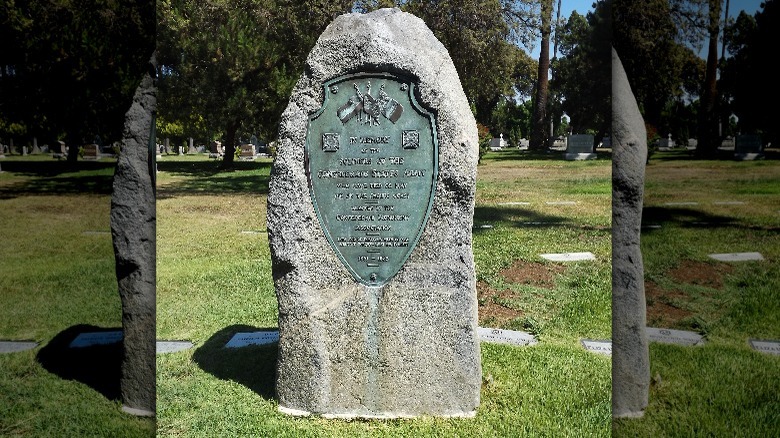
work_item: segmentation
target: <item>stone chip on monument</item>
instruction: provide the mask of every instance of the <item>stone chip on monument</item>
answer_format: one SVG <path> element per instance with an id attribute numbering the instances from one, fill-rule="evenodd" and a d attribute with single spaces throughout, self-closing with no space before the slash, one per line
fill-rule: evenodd
<path id="1" fill-rule="evenodd" d="M 481 372 L 472 235 L 478 142 L 476 124 L 449 54 L 420 19 L 397 9 L 383 9 L 367 14 L 346 14 L 336 18 L 325 30 L 308 56 L 306 69 L 296 85 L 280 124 L 277 154 L 273 164 L 268 200 L 268 229 L 279 312 L 279 350 L 276 388 L 280 410 L 291 414 L 351 418 L 388 418 L 426 416 L 474 416 L 480 401 Z"/>

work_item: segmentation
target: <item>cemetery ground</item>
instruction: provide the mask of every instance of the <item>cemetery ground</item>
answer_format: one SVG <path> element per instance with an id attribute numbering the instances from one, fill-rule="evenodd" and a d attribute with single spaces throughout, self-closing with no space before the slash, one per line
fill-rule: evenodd
<path id="1" fill-rule="evenodd" d="M 539 344 L 528 346 L 482 343 L 483 388 L 475 419 L 328 420 L 316 417 L 292 417 L 278 412 L 273 390 L 277 344 L 224 348 L 235 333 L 277 329 L 277 309 L 266 230 L 266 201 L 271 160 L 238 161 L 234 172 L 217 172 L 218 163 L 200 156 L 164 156 L 158 161 L 157 224 L 157 339 L 193 341 L 193 349 L 157 355 L 157 424 L 159 436 L 408 436 L 608 436 L 611 422 L 611 357 L 586 351 L 580 340 L 611 338 L 611 247 L 610 243 L 611 163 L 606 153 L 600 160 L 565 162 L 559 154 L 536 155 L 509 150 L 487 154 L 478 168 L 473 236 L 480 326 L 530 332 L 536 336 Z M 552 262 L 542 258 L 541 254 L 591 252 L 596 260 Z"/>
<path id="2" fill-rule="evenodd" d="M 648 406 L 642 419 L 617 419 L 612 430 L 615 437 L 698 436 L 777 436 L 777 426 L 780 421 L 780 356 L 752 350 L 749 339 L 780 340 L 780 188 L 780 150 L 767 149 L 765 160 L 739 162 L 732 160 L 695 160 L 685 152 L 654 153 L 646 170 L 646 178 L 641 243 L 644 260 L 648 326 L 689 331 L 703 335 L 704 343 L 688 346 L 650 342 L 651 383 Z M 744 254 L 761 254 L 761 260 L 723 262 L 712 258 L 710 254 Z"/>
<path id="3" fill-rule="evenodd" d="M 0 161 L 0 226 L 0 341 L 33 341 L 38 347 L 24 351 L 0 354 L 0 436 L 42 437 L 47 436 L 72 437 L 102 436 L 123 437 L 147 437 L 155 435 L 154 419 L 134 417 L 121 411 L 119 384 L 121 344 L 68 349 L 69 343 L 78 333 L 121 329 L 121 305 L 116 282 L 109 218 L 111 186 L 116 159 L 79 162 L 76 170 L 46 155 L 8 156 Z"/>

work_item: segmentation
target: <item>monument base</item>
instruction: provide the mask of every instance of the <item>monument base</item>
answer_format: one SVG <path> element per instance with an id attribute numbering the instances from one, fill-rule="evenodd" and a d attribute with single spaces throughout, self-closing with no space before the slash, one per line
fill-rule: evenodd
<path id="1" fill-rule="evenodd" d="M 155 413 L 151 411 L 143 409 L 133 408 L 123 405 L 121 409 L 124 412 L 135 416 L 142 417 L 154 417 Z"/>
<path id="2" fill-rule="evenodd" d="M 423 417 L 427 415 L 419 415 L 397 414 L 386 412 L 380 413 L 323 413 L 315 414 L 326 419 L 342 419 L 346 420 L 359 419 L 365 419 L 369 420 L 374 419 L 382 420 L 397 419 L 410 419 Z M 314 415 L 312 412 L 290 408 L 279 405 L 278 411 L 288 415 L 302 417 Z M 476 415 L 476 410 L 467 412 L 447 414 L 435 414 L 436 417 L 445 418 L 474 418 Z M 430 416 L 434 416 L 432 413 Z"/>
<path id="3" fill-rule="evenodd" d="M 564 155 L 564 159 L 569 161 L 584 160 L 594 159 L 598 158 L 596 153 L 565 153 Z"/>
<path id="4" fill-rule="evenodd" d="M 765 154 L 761 153 L 735 153 L 734 157 L 735 157 L 736 160 L 743 161 L 750 161 L 754 160 L 763 159 Z"/>

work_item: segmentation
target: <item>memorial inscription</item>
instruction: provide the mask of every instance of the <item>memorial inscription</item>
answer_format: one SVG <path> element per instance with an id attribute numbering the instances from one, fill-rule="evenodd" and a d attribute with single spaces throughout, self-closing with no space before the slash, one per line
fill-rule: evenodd
<path id="1" fill-rule="evenodd" d="M 398 272 L 414 248 L 426 224 L 432 203 L 438 168 L 438 149 L 434 116 L 416 102 L 415 83 L 408 78 L 388 73 L 357 73 L 336 78 L 324 83 L 325 98 L 322 107 L 309 118 L 306 146 L 307 176 L 315 211 L 330 244 L 347 269 L 359 283 L 371 286 L 382 286 Z"/>

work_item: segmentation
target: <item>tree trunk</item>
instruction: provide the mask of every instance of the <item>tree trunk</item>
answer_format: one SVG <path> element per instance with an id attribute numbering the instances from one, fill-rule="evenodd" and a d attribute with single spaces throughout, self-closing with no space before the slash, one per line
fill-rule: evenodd
<path id="1" fill-rule="evenodd" d="M 710 157 L 716 155 L 720 140 L 718 133 L 717 98 L 717 73 L 718 59 L 717 48 L 719 32 L 721 0 L 708 0 L 709 22 L 708 28 L 709 39 L 705 78 L 702 94 L 698 120 L 698 138 L 697 155 Z"/>
<path id="2" fill-rule="evenodd" d="M 532 130 L 529 143 L 529 149 L 539 151 L 544 150 L 546 145 L 547 131 L 548 72 L 550 64 L 549 51 L 551 28 L 552 4 L 552 0 L 540 0 L 541 6 L 541 43 L 539 60 L 538 65 L 538 75 L 532 120 Z"/>
<path id="3" fill-rule="evenodd" d="M 225 169 L 232 169 L 235 156 L 235 143 L 236 133 L 240 125 L 239 121 L 234 121 L 228 125 L 225 134 L 224 156 L 220 168 Z"/>

